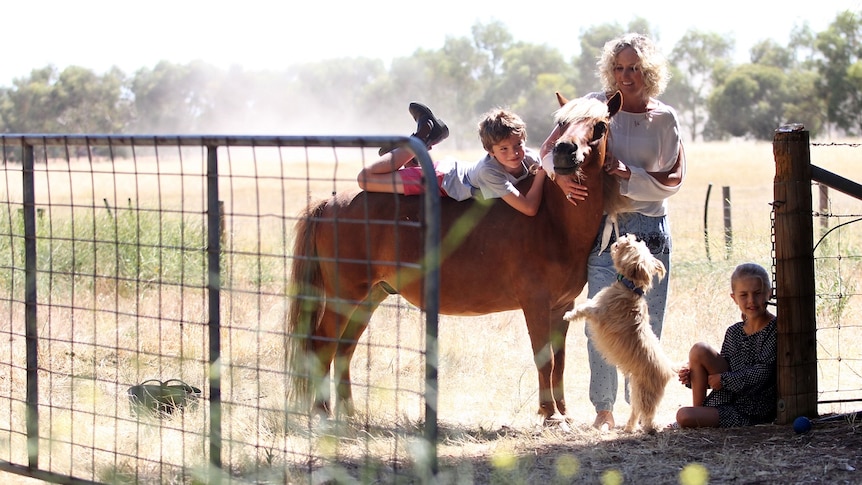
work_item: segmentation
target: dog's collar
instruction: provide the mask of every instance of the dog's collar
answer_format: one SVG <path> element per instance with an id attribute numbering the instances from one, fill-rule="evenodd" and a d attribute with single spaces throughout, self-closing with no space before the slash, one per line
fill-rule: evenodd
<path id="1" fill-rule="evenodd" d="M 644 292 L 642 288 L 637 286 L 633 282 L 622 275 L 618 273 L 616 279 L 629 289 L 640 296 L 643 296 Z"/>

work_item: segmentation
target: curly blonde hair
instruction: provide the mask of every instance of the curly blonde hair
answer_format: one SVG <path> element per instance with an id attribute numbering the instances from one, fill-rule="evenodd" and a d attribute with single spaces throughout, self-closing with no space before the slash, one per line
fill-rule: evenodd
<path id="1" fill-rule="evenodd" d="M 525 142 L 527 133 L 525 123 L 518 115 L 511 111 L 503 108 L 495 108 L 485 113 L 481 118 L 478 124 L 479 136 L 481 142 L 485 150 L 490 152 L 494 145 L 514 135 L 520 136 Z"/>
<path id="2" fill-rule="evenodd" d="M 605 93 L 613 93 L 619 90 L 614 75 L 614 70 L 617 55 L 626 48 L 630 47 L 634 49 L 640 61 L 640 65 L 644 80 L 646 94 L 650 97 L 656 97 L 663 93 L 671 76 L 667 60 L 658 50 L 653 41 L 643 34 L 633 33 L 628 33 L 605 43 L 597 62 L 598 73 Z"/>

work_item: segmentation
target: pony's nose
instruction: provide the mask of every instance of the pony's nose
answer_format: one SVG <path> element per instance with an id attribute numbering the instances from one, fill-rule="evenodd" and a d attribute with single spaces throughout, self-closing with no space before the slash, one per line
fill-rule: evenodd
<path id="1" fill-rule="evenodd" d="M 571 174 L 577 170 L 580 164 L 577 155 L 577 145 L 567 141 L 556 143 L 553 149 L 553 161 L 555 173 L 562 175 L 567 175 Z"/>

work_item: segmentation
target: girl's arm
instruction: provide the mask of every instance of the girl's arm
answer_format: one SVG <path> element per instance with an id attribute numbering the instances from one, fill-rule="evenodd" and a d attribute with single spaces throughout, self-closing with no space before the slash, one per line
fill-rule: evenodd
<path id="1" fill-rule="evenodd" d="M 735 393 L 745 393 L 761 387 L 765 383 L 775 378 L 776 372 L 775 363 L 770 364 L 762 363 L 755 364 L 745 368 L 721 374 L 721 383 L 723 387 Z"/>
<path id="2" fill-rule="evenodd" d="M 777 358 L 777 336 L 775 332 L 770 332 L 756 351 L 757 355 L 753 358 L 754 364 L 749 366 L 721 374 L 722 385 L 731 391 L 738 393 L 743 393 L 760 387 L 765 383 L 774 379 L 777 372 L 776 366 Z"/>

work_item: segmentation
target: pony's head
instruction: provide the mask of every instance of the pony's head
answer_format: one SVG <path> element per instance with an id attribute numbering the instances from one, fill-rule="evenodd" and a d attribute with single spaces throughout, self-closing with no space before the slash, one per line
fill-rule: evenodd
<path id="1" fill-rule="evenodd" d="M 593 98 L 577 98 L 569 101 L 557 91 L 556 95 L 561 108 L 554 113 L 555 121 L 559 127 L 560 135 L 556 142 L 552 152 L 554 169 L 555 173 L 562 175 L 576 173 L 594 150 L 598 150 L 603 160 L 607 137 L 609 132 L 609 119 L 618 112 L 622 103 L 622 96 L 618 91 L 605 103 Z"/>

